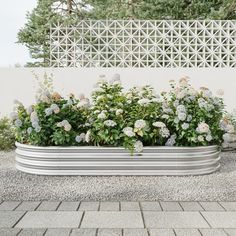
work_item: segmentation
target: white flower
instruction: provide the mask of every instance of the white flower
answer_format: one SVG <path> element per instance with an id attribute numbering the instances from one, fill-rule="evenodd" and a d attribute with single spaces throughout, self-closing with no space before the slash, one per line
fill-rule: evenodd
<path id="1" fill-rule="evenodd" d="M 206 141 L 210 142 L 212 140 L 212 136 L 209 134 L 207 135 L 206 136 Z"/>
<path id="2" fill-rule="evenodd" d="M 93 90 L 93 93 L 99 93 L 104 92 L 103 88 L 99 87 L 95 87 Z"/>
<path id="3" fill-rule="evenodd" d="M 34 122 L 38 122 L 39 121 L 38 116 L 36 111 L 33 111 L 30 116 L 30 119 L 32 123 Z"/>
<path id="4" fill-rule="evenodd" d="M 96 101 L 99 101 L 103 99 L 105 97 L 103 95 L 99 95 L 96 99 Z"/>
<path id="5" fill-rule="evenodd" d="M 36 126 L 38 127 L 35 127 L 35 130 L 38 134 L 41 130 L 41 127 L 40 126 Z"/>
<path id="6" fill-rule="evenodd" d="M 170 136 L 170 130 L 169 132 L 168 128 L 164 127 L 160 129 L 160 133 L 162 137 L 166 138 Z"/>
<path id="7" fill-rule="evenodd" d="M 123 130 L 124 134 L 128 136 L 129 137 L 134 137 L 135 135 L 134 131 L 133 133 L 133 128 L 129 127 L 125 127 Z"/>
<path id="8" fill-rule="evenodd" d="M 106 115 L 104 112 L 100 112 L 102 113 L 98 114 L 98 119 L 106 119 L 107 116 Z"/>
<path id="9" fill-rule="evenodd" d="M 198 136 L 198 141 L 201 142 L 205 141 L 204 140 L 204 137 L 201 135 Z"/>
<path id="10" fill-rule="evenodd" d="M 35 128 L 39 126 L 39 125 L 38 121 L 33 121 L 32 123 L 32 127 Z"/>
<path id="11" fill-rule="evenodd" d="M 212 96 L 212 92 L 209 90 L 204 90 L 203 92 L 203 96 L 207 98 L 211 98 Z"/>
<path id="12" fill-rule="evenodd" d="M 104 125 L 109 127 L 113 127 L 117 125 L 117 123 L 115 121 L 111 120 L 106 120 L 105 122 L 104 120 Z"/>
<path id="13" fill-rule="evenodd" d="M 155 127 L 159 128 L 163 128 L 167 126 L 162 122 L 154 122 L 152 125 Z"/>
<path id="14" fill-rule="evenodd" d="M 122 114 L 123 112 L 123 110 L 121 109 L 117 109 L 116 112 L 117 117 L 118 116 Z"/>
<path id="15" fill-rule="evenodd" d="M 57 114 L 60 112 L 60 109 L 58 105 L 57 104 L 52 104 L 50 107 L 56 115 Z"/>
<path id="16" fill-rule="evenodd" d="M 78 135 L 75 137 L 75 141 L 78 143 L 82 142 L 82 139 L 80 135 Z"/>
<path id="17" fill-rule="evenodd" d="M 228 124 L 225 129 L 227 133 L 234 133 L 235 131 L 234 126 L 232 124 Z"/>
<path id="18" fill-rule="evenodd" d="M 184 121 L 185 120 L 187 116 L 186 113 L 181 112 L 179 113 L 178 114 L 178 119 L 182 121 Z"/>
<path id="19" fill-rule="evenodd" d="M 188 123 L 184 123 L 180 126 L 183 127 L 181 128 L 185 130 L 189 128 L 189 124 Z"/>
<path id="20" fill-rule="evenodd" d="M 183 105 L 178 105 L 177 108 L 176 108 L 178 113 L 186 113 L 186 107 Z"/>
<path id="21" fill-rule="evenodd" d="M 83 98 L 85 99 L 80 100 L 78 104 L 77 105 L 78 108 L 85 107 L 89 107 L 90 106 L 90 102 L 88 98 Z"/>
<path id="22" fill-rule="evenodd" d="M 88 144 L 90 141 L 91 131 L 89 130 L 88 130 L 85 136 L 85 140 Z"/>
<path id="23" fill-rule="evenodd" d="M 31 105 L 32 106 L 28 106 L 26 110 L 27 114 L 30 115 L 33 111 L 33 106 Z"/>
<path id="24" fill-rule="evenodd" d="M 16 119 L 14 123 L 16 127 L 21 127 L 22 125 L 22 121 L 20 119 Z"/>
<path id="25" fill-rule="evenodd" d="M 165 144 L 167 146 L 174 146 L 174 145 L 176 142 L 176 135 L 174 134 L 173 136 L 172 134 Z"/>
<path id="26" fill-rule="evenodd" d="M 138 100 L 138 102 L 137 103 L 142 106 L 147 106 L 150 102 L 150 100 L 146 98 L 145 98 Z"/>
<path id="27" fill-rule="evenodd" d="M 210 132 L 209 125 L 204 122 L 200 122 L 202 123 L 199 123 L 197 129 L 196 129 L 198 133 L 209 133 Z"/>
<path id="28" fill-rule="evenodd" d="M 110 84 L 114 85 L 118 84 L 119 86 L 121 84 L 120 75 L 119 74 L 115 74 L 112 78 L 110 82 Z"/>
<path id="29" fill-rule="evenodd" d="M 189 77 L 186 76 L 182 78 L 179 80 L 179 85 L 182 87 L 187 87 L 189 84 Z"/>
<path id="30" fill-rule="evenodd" d="M 146 121 L 145 121 L 141 119 L 136 121 L 135 122 L 134 127 L 138 129 L 142 129 L 146 127 Z"/>
<path id="31" fill-rule="evenodd" d="M 52 114 L 53 113 L 53 109 L 51 108 L 46 108 L 45 111 L 46 116 L 48 116 Z"/>
<path id="32" fill-rule="evenodd" d="M 30 127 L 27 129 L 27 133 L 30 135 L 31 134 L 33 130 L 32 127 Z"/>
<path id="33" fill-rule="evenodd" d="M 173 103 L 174 107 L 178 107 L 179 105 L 179 100 L 175 100 Z"/>
<path id="34" fill-rule="evenodd" d="M 15 120 L 18 119 L 18 113 L 16 112 L 12 112 L 11 114 L 10 112 L 10 117 L 13 122 Z"/>
<path id="35" fill-rule="evenodd" d="M 72 127 L 69 123 L 65 125 L 64 126 L 64 130 L 68 132 L 69 131 L 70 131 Z"/>
<path id="36" fill-rule="evenodd" d="M 79 142 L 84 142 L 85 140 L 86 133 L 85 135 L 85 133 L 81 133 L 81 134 L 76 136 L 75 140 L 77 141 L 75 142 L 81 143 Z"/>
<path id="37" fill-rule="evenodd" d="M 136 141 L 134 145 L 134 150 L 137 152 L 142 152 L 143 150 L 143 143 L 140 141 Z"/>

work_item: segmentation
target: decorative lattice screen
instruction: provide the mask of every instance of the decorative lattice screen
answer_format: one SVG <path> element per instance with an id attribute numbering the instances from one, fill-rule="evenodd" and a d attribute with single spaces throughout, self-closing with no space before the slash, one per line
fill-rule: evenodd
<path id="1" fill-rule="evenodd" d="M 60 67 L 236 67 L 236 21 L 175 21 L 113 20 L 103 20 L 99 21 L 91 20 L 80 21 L 76 26 L 65 27 L 61 25 L 52 26 L 50 32 L 50 58 L 51 66 Z"/>

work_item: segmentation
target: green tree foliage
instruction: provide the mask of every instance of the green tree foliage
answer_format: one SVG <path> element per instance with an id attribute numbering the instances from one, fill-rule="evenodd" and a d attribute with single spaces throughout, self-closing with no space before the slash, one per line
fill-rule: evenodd
<path id="1" fill-rule="evenodd" d="M 31 58 L 36 60 L 35 62 L 31 62 L 26 65 L 29 66 L 49 66 L 49 51 L 50 47 L 49 43 L 50 27 L 53 23 L 61 22 L 67 24 L 74 23 L 74 21 L 83 17 L 83 10 L 80 11 L 79 8 L 82 9 L 83 5 L 82 4 L 75 4 L 74 1 L 64 0 L 38 0 L 38 3 L 36 7 L 32 12 L 27 14 L 27 22 L 23 28 L 19 30 L 18 37 L 18 42 L 24 44 L 29 50 Z"/>
<path id="2" fill-rule="evenodd" d="M 161 20 L 165 19 L 172 20 L 200 20 L 208 19 L 227 20 L 236 19 L 236 0 L 151 0 L 38 0 L 38 3 L 35 9 L 27 15 L 27 24 L 18 32 L 18 42 L 24 44 L 29 50 L 31 57 L 36 61 L 28 63 L 28 66 L 49 66 L 49 35 L 50 25 L 58 21 L 66 24 L 75 23 L 82 19 L 148 19 Z"/>

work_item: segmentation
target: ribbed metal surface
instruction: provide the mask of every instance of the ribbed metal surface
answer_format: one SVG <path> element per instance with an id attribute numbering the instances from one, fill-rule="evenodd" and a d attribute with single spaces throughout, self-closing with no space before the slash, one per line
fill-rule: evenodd
<path id="1" fill-rule="evenodd" d="M 109 147 L 42 147 L 27 145 L 16 143 L 16 168 L 27 173 L 47 175 L 195 175 L 211 173 L 219 169 L 220 152 L 217 146 L 193 147 L 145 147 L 143 153 L 130 156 L 129 152 L 123 148 Z"/>

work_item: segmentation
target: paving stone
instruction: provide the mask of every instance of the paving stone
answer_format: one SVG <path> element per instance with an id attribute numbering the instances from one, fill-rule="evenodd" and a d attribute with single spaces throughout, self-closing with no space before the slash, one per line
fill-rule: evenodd
<path id="1" fill-rule="evenodd" d="M 60 211 L 76 211 L 78 209 L 80 202 L 62 202 L 59 206 L 57 210 Z"/>
<path id="2" fill-rule="evenodd" d="M 211 211 L 213 212 L 202 212 L 202 214 L 211 226 L 213 228 L 236 228 L 236 212 L 229 212 L 231 211 L 225 212 L 215 212 Z"/>
<path id="3" fill-rule="evenodd" d="M 202 211 L 203 209 L 199 203 L 197 202 L 179 202 L 182 207 L 184 210 L 185 211 Z"/>
<path id="4" fill-rule="evenodd" d="M 47 230 L 45 235 L 43 236 L 69 236 L 71 231 L 71 229 L 64 229 L 66 228 L 62 229 L 61 228 L 59 229 L 49 229 Z"/>
<path id="5" fill-rule="evenodd" d="M 148 236 L 147 230 L 145 229 L 124 229 L 124 236 Z"/>
<path id="6" fill-rule="evenodd" d="M 150 229 L 149 232 L 150 236 L 175 236 L 175 234 L 173 230 L 171 229 Z"/>
<path id="7" fill-rule="evenodd" d="M 97 236 L 122 236 L 122 230 L 120 229 L 98 229 L 98 233 Z"/>
<path id="8" fill-rule="evenodd" d="M 225 233 L 223 229 L 200 229 L 200 230 L 202 234 L 202 236 L 227 236 L 227 234 Z"/>
<path id="9" fill-rule="evenodd" d="M 220 203 L 223 207 L 225 209 L 228 211 L 236 211 L 236 202 L 220 202 Z"/>
<path id="10" fill-rule="evenodd" d="M 228 235 L 229 236 L 236 236 L 236 229 L 224 229 L 224 230 Z"/>
<path id="11" fill-rule="evenodd" d="M 24 211 L 0 211 L 0 228 L 10 228 L 14 226 L 18 221 L 25 213 Z"/>
<path id="12" fill-rule="evenodd" d="M 41 201 L 25 201 L 21 203 L 15 210 L 26 211 L 32 211 L 34 210 L 39 206 L 40 202 Z"/>
<path id="13" fill-rule="evenodd" d="M 20 229 L 12 228 L 0 228 L 0 235 L 3 236 L 16 236 L 20 231 Z"/>
<path id="14" fill-rule="evenodd" d="M 224 211 L 224 209 L 221 205 L 216 202 L 199 202 L 202 207 L 203 207 L 205 211 Z"/>
<path id="15" fill-rule="evenodd" d="M 18 228 L 76 228 L 79 226 L 82 216 L 82 212 L 74 211 L 62 211 L 64 212 L 58 211 L 31 211 L 26 213 L 26 214 L 19 222 L 16 226 Z"/>
<path id="16" fill-rule="evenodd" d="M 140 210 L 139 203 L 137 202 L 121 202 L 121 210 L 124 211 L 138 211 Z"/>
<path id="17" fill-rule="evenodd" d="M 81 211 L 97 211 L 99 208 L 99 202 L 81 202 L 79 209 Z"/>
<path id="18" fill-rule="evenodd" d="M 43 201 L 36 210 L 39 211 L 55 211 L 58 207 L 60 203 L 60 201 Z"/>
<path id="19" fill-rule="evenodd" d="M 70 235 L 71 236 L 96 236 L 96 229 L 73 229 Z"/>
<path id="20" fill-rule="evenodd" d="M 176 236 L 201 236 L 200 231 L 199 233 L 198 229 L 174 229 L 174 230 L 176 234 Z"/>
<path id="21" fill-rule="evenodd" d="M 46 230 L 47 229 L 24 229 L 20 232 L 19 236 L 43 236 Z"/>
<path id="22" fill-rule="evenodd" d="M 119 202 L 101 202 L 100 205 L 100 211 L 119 211 Z"/>
<path id="23" fill-rule="evenodd" d="M 160 202 L 161 206 L 164 212 L 165 211 L 182 211 L 182 209 L 178 202 Z"/>
<path id="24" fill-rule="evenodd" d="M 209 226 L 199 212 L 159 212 L 145 211 L 143 212 L 145 224 L 147 228 L 209 228 Z"/>
<path id="25" fill-rule="evenodd" d="M 97 211 L 99 212 L 91 211 L 86 211 L 81 226 L 81 228 L 144 228 L 141 212 L 135 211 Z"/>
<path id="26" fill-rule="evenodd" d="M 10 210 L 11 211 L 15 209 L 21 202 L 19 201 L 5 201 L 1 203 L 0 207 L 0 211 Z"/>
<path id="27" fill-rule="evenodd" d="M 162 210 L 160 206 L 159 202 L 140 202 L 141 208 L 141 209 L 145 211 L 145 210 L 148 211 L 160 211 Z"/>

